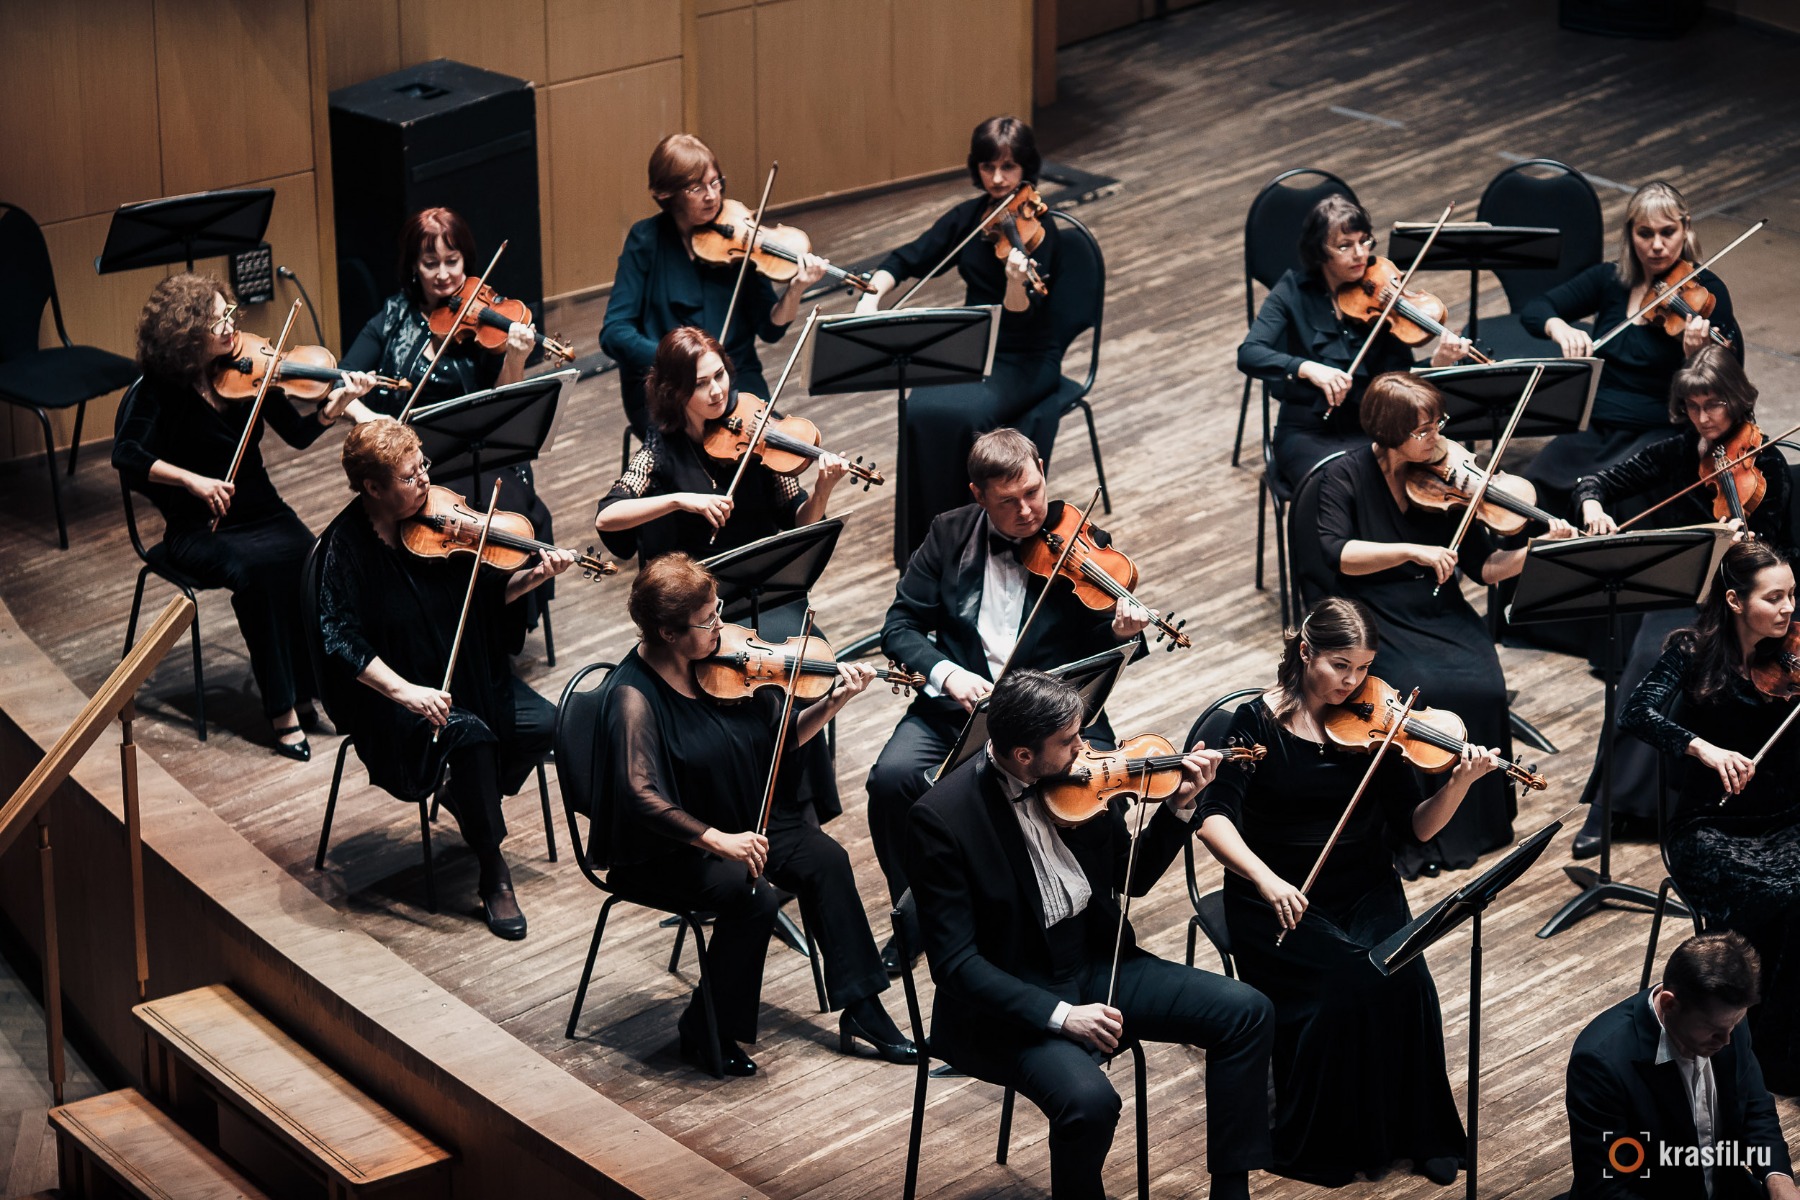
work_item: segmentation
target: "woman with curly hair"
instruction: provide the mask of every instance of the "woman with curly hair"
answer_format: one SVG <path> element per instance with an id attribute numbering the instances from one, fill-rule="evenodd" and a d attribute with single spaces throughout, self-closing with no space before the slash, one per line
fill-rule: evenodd
<path id="1" fill-rule="evenodd" d="M 250 417 L 251 404 L 221 399 L 210 385 L 211 367 L 235 348 L 235 305 L 226 286 L 213 277 L 189 273 L 168 277 L 154 288 L 137 323 L 138 361 L 144 373 L 118 414 L 112 460 L 131 485 L 153 501 L 166 521 L 164 544 L 171 564 L 204 586 L 228 588 L 279 755 L 306 762 L 311 754 L 296 707 L 315 695 L 301 628 L 299 603 L 301 568 L 314 537 L 277 492 L 259 451 L 264 421 L 295 449 L 312 445 L 346 411 L 359 421 L 371 415 L 358 399 L 374 384 L 370 375 L 351 371 L 310 417 L 302 415 L 277 389 L 268 392 L 234 479 L 225 479 Z"/>

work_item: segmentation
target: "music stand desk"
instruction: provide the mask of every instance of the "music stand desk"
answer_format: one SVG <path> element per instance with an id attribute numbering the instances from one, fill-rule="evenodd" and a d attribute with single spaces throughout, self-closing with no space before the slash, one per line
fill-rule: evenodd
<path id="1" fill-rule="evenodd" d="M 1415 370 L 1416 376 L 1433 384 L 1443 394 L 1447 436 L 1460 440 L 1486 439 L 1496 443 L 1534 368 L 1542 364 L 1544 373 L 1516 427 L 1514 437 L 1550 436 L 1587 429 L 1603 363 L 1598 358 L 1509 360 L 1488 364 L 1467 364 Z"/>
<path id="2" fill-rule="evenodd" d="M 1101 714 L 1113 688 L 1138 645 L 1135 640 L 1075 662 L 1054 668 L 1047 672 L 1073 685 L 1081 694 L 1083 702 L 1083 728 L 1091 725 Z M 970 715 L 949 755 L 934 776 L 934 780 L 953 770 L 985 746 L 988 739 L 987 728 L 988 699 L 984 698 Z"/>
<path id="3" fill-rule="evenodd" d="M 472 393 L 413 410 L 409 422 L 419 435 L 422 451 L 442 478 L 455 480 L 467 474 L 473 478 L 471 502 L 486 504 L 482 491 L 483 472 L 531 463 L 553 442 L 563 391 L 579 376 L 576 370 L 567 369 L 492 389 Z"/>
<path id="4" fill-rule="evenodd" d="M 118 206 L 113 215 L 102 252 L 94 261 L 97 274 L 184 262 L 191 272 L 196 259 L 255 249 L 264 239 L 276 194 L 272 188 L 247 188 L 189 194 Z"/>
<path id="5" fill-rule="evenodd" d="M 703 560 L 701 564 L 714 574 L 726 620 L 739 624 L 747 615 L 750 626 L 760 633 L 764 614 L 804 601 L 831 559 L 846 521 L 842 518 L 832 518 L 791 529 Z"/>
<path id="6" fill-rule="evenodd" d="M 1555 270 L 1560 262 L 1562 250 L 1562 230 L 1548 227 L 1495 226 L 1480 221 L 1448 223 L 1442 228 L 1419 269 L 1424 270 L 1467 270 L 1470 274 L 1470 313 L 1467 335 L 1472 339 L 1478 334 L 1479 321 L 1478 306 L 1479 272 L 1509 270 Z M 1431 223 L 1396 223 L 1390 236 L 1390 257 L 1396 262 L 1412 262 L 1430 232 Z"/>

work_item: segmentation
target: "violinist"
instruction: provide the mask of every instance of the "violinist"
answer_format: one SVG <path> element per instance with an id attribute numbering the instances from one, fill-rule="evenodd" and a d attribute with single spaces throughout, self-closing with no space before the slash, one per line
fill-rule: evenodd
<path id="1" fill-rule="evenodd" d="M 718 219 L 726 197 L 726 180 L 712 151 L 697 137 L 680 132 L 666 137 L 655 147 L 648 164 L 649 190 L 661 212 L 632 224 L 620 254 L 600 335 L 601 349 L 619 364 L 621 396 L 630 426 L 641 438 L 649 428 L 647 384 L 662 338 L 677 327 L 696 326 L 715 336 L 726 333 L 726 352 L 741 388 L 766 400 L 769 389 L 756 348 L 756 340 L 778 342 L 798 312 L 800 300 L 807 289 L 824 277 L 828 261 L 810 253 L 801 255 L 795 276 L 779 296 L 770 280 L 752 268 L 745 275 L 728 330 L 723 328 L 740 272 L 739 266 L 708 263 L 697 256 L 691 243 L 693 233 Z"/>
<path id="2" fill-rule="evenodd" d="M 1368 330 L 1341 314 L 1336 297 L 1341 287 L 1362 280 L 1374 257 L 1377 244 L 1367 212 L 1345 196 L 1323 197 L 1302 222 L 1298 247 L 1301 268 L 1287 272 L 1270 291 L 1237 353 L 1238 370 L 1265 383 L 1281 407 L 1272 438 L 1277 468 L 1288 488 L 1294 488 L 1316 462 L 1332 453 L 1361 445 L 1367 440 L 1358 414 L 1369 380 L 1387 371 L 1407 371 L 1414 365 L 1412 349 L 1386 328 L 1376 334 L 1354 377 L 1346 373 L 1368 336 Z M 1432 366 L 1453 365 L 1467 353 L 1469 342 L 1447 334 L 1437 341 L 1430 360 Z"/>
<path id="3" fill-rule="evenodd" d="M 1791 730 L 1773 742 L 1759 765 L 1753 760 L 1792 709 L 1793 701 L 1775 699 L 1752 681 L 1774 667 L 1782 692 L 1792 695 L 1791 669 L 1775 665 L 1782 653 L 1792 656 L 1795 574 L 1785 552 L 1758 539 L 1732 544 L 1694 624 L 1673 634 L 1655 665 L 1629 697 L 1619 725 L 1680 766 L 1674 812 L 1665 829 L 1666 862 L 1684 897 L 1704 917 L 1708 930 L 1733 929 L 1748 938 L 1763 961 L 1762 1004 L 1749 1015 L 1757 1054 L 1770 1090 L 1800 1095 L 1800 794 L 1800 738 Z"/>
<path id="4" fill-rule="evenodd" d="M 321 536 L 319 615 L 325 658 L 324 697 L 335 724 L 352 738 L 374 784 L 412 803 L 432 794 L 449 766 L 443 805 L 454 816 L 479 868 L 477 890 L 490 932 L 511 941 L 528 932 L 500 846 L 507 832 L 500 797 L 519 790 L 551 744 L 556 707 L 511 673 L 508 622 L 519 618 L 515 602 L 576 562 L 574 552 L 547 548 L 532 566 L 510 573 L 482 566 L 448 690 L 442 686 L 473 569 L 471 556 L 419 558 L 402 547 L 401 524 L 424 509 L 430 488 L 429 466 L 413 428 L 386 417 L 358 425 L 345 440 L 341 462 L 356 499 Z"/>
<path id="5" fill-rule="evenodd" d="M 1395 847 L 1426 844 L 1446 826 L 1477 782 L 1501 764 L 1494 749 L 1467 745 L 1442 785 L 1427 798 L 1416 773 L 1390 748 L 1310 890 L 1299 889 L 1370 766 L 1370 753 L 1342 748 L 1325 732 L 1333 713 L 1364 686 L 1383 640 L 1375 614 L 1356 600 L 1328 597 L 1309 608 L 1297 631 L 1287 633 L 1274 687 L 1236 709 L 1228 738 L 1261 743 L 1269 751 L 1253 772 L 1225 769 L 1200 799 L 1199 837 L 1226 868 L 1224 905 L 1240 977 L 1274 1002 L 1274 1172 L 1332 1188 L 1359 1175 L 1378 1180 L 1401 1158 L 1438 1185 L 1452 1183 L 1467 1146 L 1446 1071 L 1441 1008 L 1423 957 L 1388 977 L 1371 965 L 1367 952 L 1412 919 L 1395 866 Z"/>
<path id="6" fill-rule="evenodd" d="M 911 811 L 906 849 L 926 954 L 937 989 L 931 1029 L 932 1053 L 968 1075 L 1013 1087 L 1041 1109 L 1050 1122 L 1051 1194 L 1058 1200 L 1102 1200 L 1102 1171 L 1122 1105 L 1097 1056 L 1112 1056 L 1128 1040 L 1171 1042 L 1205 1048 L 1207 1136 L 1211 1200 L 1248 1200 L 1248 1171 L 1270 1166 L 1266 1087 L 1272 1031 L 1269 1001 L 1243 983 L 1162 959 L 1138 947 L 1115 896 L 1145 894 L 1178 856 L 1190 834 L 1197 801 L 1221 773 L 1219 753 L 1196 746 L 1183 760 L 1180 785 L 1142 825 L 1135 857 L 1123 796 L 1078 827 L 1064 828 L 1052 821 L 1039 788 L 1068 770 L 1082 747 L 1083 700 L 1075 687 L 1044 673 L 1025 669 L 1010 671 L 991 694 L 987 746 L 937 783 Z"/>
<path id="7" fill-rule="evenodd" d="M 712 575 L 686 555 L 675 552 L 647 563 L 632 584 L 628 607 L 641 639 L 608 679 L 600 729 L 603 767 L 591 854 L 619 886 L 681 908 L 717 914 L 708 955 L 724 1073 L 751 1076 L 758 1067 L 737 1043 L 754 1041 L 766 948 L 781 901 L 776 887 L 794 892 L 823 959 L 828 1003 L 840 1009 L 840 1049 L 848 1055 L 857 1041 L 867 1042 L 886 1062 L 916 1063 L 916 1050 L 901 1033 L 878 999 L 887 981 L 845 850 L 819 827 L 810 807 L 796 802 L 785 758 L 766 836 L 757 829 L 782 714 L 782 695 L 769 688 L 740 703 L 719 702 L 699 687 L 694 666 L 718 652 L 722 611 Z M 838 664 L 838 682 L 826 697 L 795 715 L 785 734 L 790 749 L 807 744 L 874 676 L 865 664 Z M 679 1022 L 681 1055 L 698 1066 L 709 1062 L 703 1005 L 697 990 Z"/>
<path id="8" fill-rule="evenodd" d="M 177 274 L 158 283 L 147 300 L 137 325 L 137 358 L 144 375 L 118 418 L 111 462 L 129 482 L 155 502 L 167 525 L 163 544 L 171 564 L 203 586 L 228 588 L 278 754 L 304 763 L 311 755 L 301 721 L 317 718 L 310 705 L 315 694 L 298 604 L 301 569 L 314 538 L 276 490 L 259 451 L 264 421 L 289 445 L 302 449 L 314 443 L 340 415 L 369 416 L 361 402 L 374 380 L 358 371 L 348 374 L 311 416 L 303 416 L 273 383 L 234 479 L 226 479 L 253 405 L 221 399 L 210 380 L 213 364 L 232 354 L 237 335 L 236 308 L 225 285 L 209 275 Z"/>
<path id="9" fill-rule="evenodd" d="M 1068 338 L 1058 330 L 1055 306 L 1088 305 L 1092 299 L 1055 289 L 1058 226 L 1046 216 L 1041 220 L 1042 242 L 1028 254 L 1016 245 L 1004 258 L 996 257 L 995 244 L 977 235 L 956 254 L 954 264 L 966 287 L 965 305 L 1001 305 L 999 333 L 990 376 L 982 383 L 918 389 L 908 397 L 904 430 L 906 472 L 898 485 L 895 557 L 900 564 L 917 548 L 934 517 L 962 504 L 967 481 L 959 469 L 977 436 L 1002 425 L 1020 429 L 1037 445 L 1039 459 L 1050 460 L 1061 414 L 1059 405 L 1045 403 L 1057 389 Z M 1031 126 L 1016 117 L 1004 116 L 985 120 L 972 131 L 967 169 L 978 194 L 950 208 L 923 235 L 889 253 L 870 280 L 874 290 L 857 301 L 857 312 L 873 312 L 900 281 L 924 278 L 999 205 L 1025 186 L 1036 188 L 1042 163 Z M 1028 283 L 1028 264 L 1034 262 L 1049 292 L 1041 295 Z"/>
<path id="10" fill-rule="evenodd" d="M 1587 430 L 1559 435 L 1540 452 L 1524 474 L 1537 486 L 1545 507 L 1560 512 L 1579 476 L 1614 466 L 1665 435 L 1664 418 L 1671 379 L 1685 359 L 1709 341 L 1714 331 L 1731 341 L 1731 353 L 1742 363 L 1744 350 L 1728 290 L 1709 269 L 1696 279 L 1716 300 L 1710 318 L 1696 317 L 1686 322 L 1677 337 L 1662 328 L 1660 308 L 1641 318 L 1596 352 L 1605 361 Z M 1526 332 L 1552 339 L 1565 356 L 1582 357 L 1595 354 L 1592 335 L 1572 322 L 1593 317 L 1596 333 L 1614 328 L 1645 301 L 1651 281 L 1684 274 L 1702 259 L 1686 201 L 1672 185 L 1656 180 L 1634 192 L 1625 211 L 1618 264 L 1598 263 L 1526 304 L 1519 315 Z"/>
<path id="11" fill-rule="evenodd" d="M 1714 469 L 1712 450 L 1720 447 L 1736 458 L 1747 429 L 1753 432 L 1757 393 L 1735 356 L 1720 346 L 1702 346 L 1672 378 L 1669 400 L 1670 421 L 1688 427 L 1665 437 L 1609 469 L 1582 476 L 1576 483 L 1575 504 L 1588 534 L 1609 534 L 1618 528 L 1608 510 L 1658 501 Z M 1658 776 L 1654 751 L 1633 739 L 1614 739 L 1613 798 L 1615 836 L 1634 827 L 1653 832 Z M 1789 473 L 1780 449 L 1769 444 L 1745 463 L 1761 480 L 1763 494 L 1746 515 L 1748 533 L 1780 549 L 1792 547 Z M 1642 614 L 1620 678 L 1619 693 L 1627 697 L 1660 657 L 1667 636 L 1696 619 L 1696 609 L 1676 608 Z M 1667 528 L 1713 521 L 1721 515 L 1711 486 L 1691 491 L 1644 519 L 1643 528 Z M 1572 846 L 1575 858 L 1588 858 L 1600 852 L 1600 806 L 1594 803 L 1600 777 L 1599 757 L 1584 797 L 1592 807 Z"/>
<path id="12" fill-rule="evenodd" d="M 1505 679 L 1487 626 L 1464 597 L 1455 577 L 1457 570 L 1485 586 L 1516 576 L 1524 563 L 1525 549 L 1500 550 L 1480 523 L 1471 525 L 1456 551 L 1449 548 L 1461 515 L 1412 504 L 1404 484 L 1411 465 L 1435 462 L 1441 455 L 1442 396 L 1429 382 L 1395 371 L 1371 381 L 1362 403 L 1362 424 L 1373 440 L 1326 465 L 1319 495 L 1318 533 L 1325 563 L 1333 573 L 1331 592 L 1363 602 L 1374 613 L 1385 648 L 1383 677 L 1403 692 L 1418 686 L 1426 702 L 1455 706 L 1473 741 L 1511 753 Z M 1436 837 L 1408 847 L 1400 859 L 1406 876 L 1471 866 L 1480 855 L 1510 843 L 1514 802 L 1504 778 L 1484 780 Z M 1544 537 L 1573 537 L 1574 529 L 1557 518 Z"/>
<path id="13" fill-rule="evenodd" d="M 1021 543 L 1042 529 L 1050 513 L 1042 462 L 1032 441 L 1016 429 L 998 429 L 981 436 L 967 457 L 972 502 L 935 518 L 923 545 L 912 555 L 887 614 L 882 637 L 883 653 L 926 675 L 930 685 L 916 697 L 878 757 L 868 777 L 869 819 L 873 845 L 894 900 L 907 890 L 907 870 L 902 858 L 907 812 L 927 788 L 976 704 L 989 694 L 999 673 L 1017 648 L 1015 666 L 1046 669 L 1070 663 L 1139 638 L 1153 614 L 1125 599 L 1098 613 L 1084 606 L 1065 581 L 1056 581 L 1022 644 L 1019 628 L 1046 582 L 1028 573 L 1019 559 Z M 1113 733 L 1102 714 L 1085 733 L 1089 739 L 1110 748 Z"/>

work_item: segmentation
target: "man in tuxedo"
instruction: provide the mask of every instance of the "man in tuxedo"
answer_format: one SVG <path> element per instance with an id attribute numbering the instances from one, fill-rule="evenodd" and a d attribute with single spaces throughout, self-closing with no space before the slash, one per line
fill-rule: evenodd
<path id="1" fill-rule="evenodd" d="M 1733 931 L 1693 936 L 1673 951 L 1659 986 L 1622 1002 L 1596 1017 L 1577 1038 L 1565 1081 L 1574 1173 L 1573 1200 L 1800 1200 L 1779 1120 L 1753 1052 L 1745 1014 L 1757 1001 L 1760 963 L 1748 941 Z"/>
<path id="2" fill-rule="evenodd" d="M 1016 430 L 1004 427 L 981 436 L 970 451 L 967 467 L 974 502 L 936 517 L 900 581 L 882 631 L 882 649 L 889 658 L 927 676 L 928 686 L 917 696 L 879 756 L 868 777 L 869 821 L 874 849 L 894 900 L 908 889 L 903 855 L 907 812 L 930 785 L 968 717 L 1017 648 L 1015 666 L 1046 669 L 1075 662 L 1139 637 L 1152 614 L 1125 599 L 1099 613 L 1083 605 L 1066 581 L 1057 582 L 1021 644 L 1020 629 L 1045 584 L 1027 573 L 1017 556 L 1020 543 L 1040 532 L 1051 510 L 1036 444 Z M 1110 747 L 1112 734 L 1102 715 L 1087 732 L 1091 739 Z"/>
<path id="3" fill-rule="evenodd" d="M 932 1052 L 969 1075 L 1015 1087 L 1049 1119 L 1052 1193 L 1059 1200 L 1102 1198 L 1101 1173 L 1122 1105 L 1099 1062 L 1129 1040 L 1178 1042 L 1207 1048 L 1206 1107 L 1213 1200 L 1246 1200 L 1249 1170 L 1271 1164 L 1266 1084 L 1274 1032 L 1273 1006 L 1260 992 L 1231 979 L 1160 959 L 1137 948 L 1130 926 L 1122 923 L 1115 892 L 1141 896 L 1160 878 L 1190 835 L 1197 794 L 1212 780 L 1222 756 L 1197 748 L 1182 763 L 1183 782 L 1142 827 L 1134 861 L 1124 800 L 1072 829 L 1054 825 L 1041 797 L 1041 781 L 1066 773 L 1081 748 L 1082 700 L 1075 688 L 1043 672 L 1014 668 L 990 695 L 987 747 L 939 781 L 910 811 L 906 854 L 927 958 L 937 987 L 931 1031 Z M 1121 947 L 1114 986 L 1115 938 Z"/>

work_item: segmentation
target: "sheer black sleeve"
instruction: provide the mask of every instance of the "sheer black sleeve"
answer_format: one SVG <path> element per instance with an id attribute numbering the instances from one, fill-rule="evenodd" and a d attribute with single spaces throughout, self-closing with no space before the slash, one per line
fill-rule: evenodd
<path id="1" fill-rule="evenodd" d="M 1616 269 L 1612 264 L 1603 262 L 1592 266 L 1528 302 L 1520 311 L 1521 323 L 1526 332 L 1538 337 L 1546 336 L 1544 331 L 1547 320 L 1557 316 L 1568 322 L 1595 316 L 1604 304 L 1608 284 L 1616 275 Z"/>
<path id="2" fill-rule="evenodd" d="M 1197 810 L 1192 822 L 1193 828 L 1198 829 L 1210 815 L 1222 815 L 1242 831 L 1242 813 L 1253 779 L 1253 771 L 1235 763 L 1220 764 L 1214 779 L 1198 797 Z M 1274 743 L 1279 731 L 1273 728 L 1273 719 L 1260 716 L 1268 710 L 1260 698 L 1254 698 L 1237 708 L 1224 741 L 1214 749 L 1231 745 L 1260 743 L 1276 751 Z"/>
<path id="3" fill-rule="evenodd" d="M 1677 756 L 1684 754 L 1695 734 L 1664 714 L 1682 689 L 1686 676 L 1694 661 L 1692 650 L 1680 640 L 1666 647 L 1655 665 L 1632 693 L 1619 720 L 1620 728 L 1668 755 Z"/>
<path id="4" fill-rule="evenodd" d="M 359 558 L 343 536 L 331 536 L 323 550 L 324 558 L 320 568 L 319 615 L 322 643 L 327 659 L 341 663 L 353 677 L 358 676 L 378 654 L 367 638 L 361 616 L 365 609 Z"/>
<path id="5" fill-rule="evenodd" d="M 688 845 L 706 831 L 708 825 L 683 809 L 661 774 L 662 742 L 654 711 L 645 695 L 634 686 L 619 686 L 607 706 L 608 765 L 612 773 L 611 790 L 616 806 L 615 819 L 633 819 L 655 834 Z"/>
<path id="6" fill-rule="evenodd" d="M 1662 495 L 1693 481 L 1690 463 L 1687 479 L 1682 479 L 1685 452 L 1691 433 L 1681 432 L 1655 442 L 1615 466 L 1577 478 L 1572 500 L 1574 515 L 1578 521 L 1584 501 L 1595 500 L 1608 509 L 1624 500 L 1655 495 L 1659 500 Z"/>

